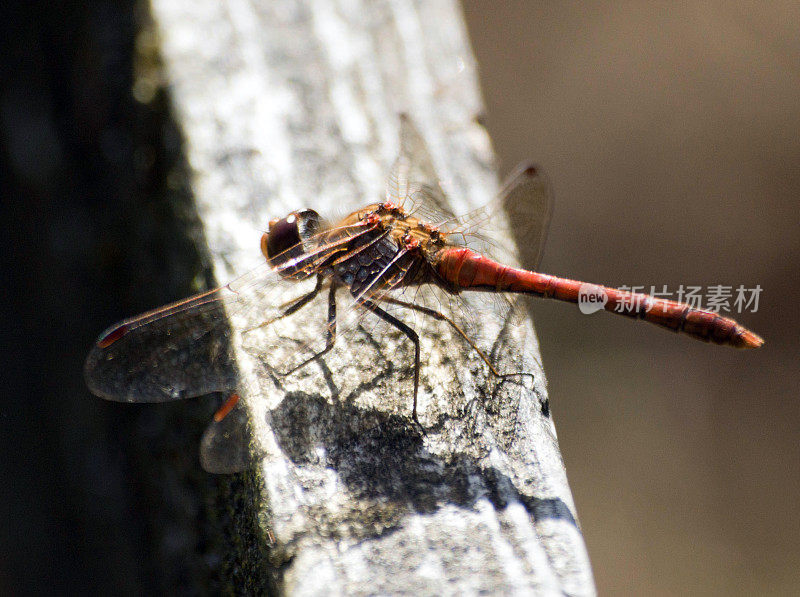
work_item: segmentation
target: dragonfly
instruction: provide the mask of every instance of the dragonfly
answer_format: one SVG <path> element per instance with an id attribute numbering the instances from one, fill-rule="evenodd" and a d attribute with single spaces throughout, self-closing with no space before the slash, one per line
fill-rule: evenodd
<path id="1" fill-rule="evenodd" d="M 763 339 L 728 317 L 683 303 L 537 272 L 552 208 L 552 193 L 545 175 L 535 165 L 523 165 L 506 181 L 497 197 L 486 206 L 462 216 L 455 216 L 441 187 L 424 140 L 407 116 L 401 116 L 399 155 L 389 175 L 383 200 L 354 211 L 336 223 L 328 222 L 312 209 L 301 209 L 271 221 L 261 240 L 263 265 L 224 286 L 117 323 L 101 334 L 86 359 L 85 378 L 92 393 L 110 400 L 130 402 L 164 402 L 235 389 L 240 380 L 232 348 L 251 334 L 264 354 L 287 366 L 281 375 L 290 375 L 333 350 L 345 314 L 370 314 L 399 332 L 413 346 L 412 419 L 420 428 L 417 407 L 422 359 L 420 336 L 401 314 L 412 313 L 444 325 L 484 362 L 491 376 L 504 377 L 491 353 L 481 348 L 467 327 L 440 307 L 454 302 L 468 310 L 463 296 L 472 293 L 502 297 L 492 308 L 501 320 L 510 312 L 510 296 L 530 296 L 579 303 L 586 288 L 603 296 L 602 309 L 646 322 L 703 341 L 740 348 L 754 348 L 763 345 Z M 309 307 L 321 295 L 327 298 L 327 315 L 321 329 L 307 331 L 310 337 L 325 338 L 322 346 L 280 332 L 281 324 Z M 216 423 L 237 419 L 227 413 L 237 407 L 235 392 L 217 414 Z M 486 315 L 479 313 L 470 320 L 479 324 Z M 525 250 L 515 253 L 513 239 Z M 521 260 L 529 269 L 513 265 Z"/>

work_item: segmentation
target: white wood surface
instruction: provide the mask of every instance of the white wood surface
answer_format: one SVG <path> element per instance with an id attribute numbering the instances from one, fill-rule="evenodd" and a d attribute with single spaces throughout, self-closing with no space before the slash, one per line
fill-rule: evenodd
<path id="1" fill-rule="evenodd" d="M 354 335 L 344 339 L 323 363 L 280 383 L 262 373 L 249 355 L 241 354 L 242 392 L 263 449 L 263 540 L 270 543 L 270 562 L 282 566 L 281 583 L 286 594 L 594 594 L 591 570 L 559 451 L 552 419 L 546 416 L 546 387 L 531 323 L 516 325 L 506 347 L 536 379 L 532 384 L 508 384 L 499 395 L 487 395 L 485 366 L 458 342 L 445 344 L 449 331 L 425 322 L 419 419 L 430 428 L 425 437 L 410 425 L 411 382 L 405 362 L 410 352 L 397 334 Z M 456 214 L 486 202 L 498 189 L 489 139 L 475 119 L 482 110 L 474 66 L 458 4 L 452 1 L 151 0 L 176 118 L 183 132 L 197 206 L 219 282 L 241 274 L 260 262 L 259 238 L 268 220 L 304 206 L 333 216 L 381 198 L 384 180 L 398 147 L 398 113 L 408 112 L 425 138 Z"/>

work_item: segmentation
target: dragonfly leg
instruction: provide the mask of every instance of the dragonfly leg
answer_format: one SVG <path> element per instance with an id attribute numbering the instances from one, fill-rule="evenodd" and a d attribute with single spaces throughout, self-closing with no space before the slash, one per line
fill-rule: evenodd
<path id="1" fill-rule="evenodd" d="M 285 373 L 286 376 L 300 369 L 313 361 L 318 359 L 328 352 L 334 347 L 336 336 L 336 301 L 335 294 L 337 287 L 335 284 L 331 284 L 328 297 L 328 323 L 326 331 L 326 345 L 324 349 L 305 360 Z M 298 306 L 294 305 L 291 308 L 293 313 L 314 297 L 307 295 L 300 299 L 304 300 L 303 304 Z M 321 285 L 321 275 L 320 282 L 315 290 L 309 293 L 314 295 L 319 292 L 319 288 Z M 287 315 L 291 313 L 284 313 L 282 316 Z"/>
<path id="2" fill-rule="evenodd" d="M 315 288 L 308 293 L 296 299 L 289 301 L 281 306 L 281 308 L 286 307 L 284 311 L 278 315 L 255 326 L 243 330 L 243 334 L 263 327 L 273 323 L 278 320 L 293 314 L 302 308 L 317 296 L 322 288 L 323 282 L 322 276 L 318 276 Z"/>
<path id="3" fill-rule="evenodd" d="M 497 377 L 504 377 L 496 369 L 486 355 L 462 329 L 450 318 L 439 311 L 426 307 L 387 296 L 380 299 L 383 302 L 400 306 L 425 314 L 437 320 L 446 322 L 473 348 L 490 369 L 491 373 Z"/>
<path id="4" fill-rule="evenodd" d="M 424 429 L 420 423 L 417 416 L 417 401 L 419 382 L 420 360 L 420 345 L 419 338 L 416 332 L 410 327 L 381 308 L 373 301 L 368 299 L 364 299 L 360 302 L 364 307 L 385 321 L 398 329 L 402 332 L 414 343 L 415 351 L 414 384 L 413 398 L 412 419 L 420 428 L 424 434 Z"/>
<path id="5" fill-rule="evenodd" d="M 320 291 L 323 284 L 323 280 L 322 276 L 317 276 L 317 283 L 314 289 L 305 295 L 287 302 L 280 306 L 287 309 L 280 315 L 276 319 L 288 316 L 296 312 L 304 306 L 316 296 Z"/>
<path id="6" fill-rule="evenodd" d="M 447 322 L 477 353 L 489 368 L 490 373 L 500 380 L 514 377 L 525 376 L 535 380 L 535 376 L 531 373 L 526 372 L 500 373 L 493 365 L 488 357 L 462 329 L 449 317 L 442 313 L 433 309 L 387 296 L 380 299 L 381 301 L 407 308 L 420 312 L 437 320 Z"/>

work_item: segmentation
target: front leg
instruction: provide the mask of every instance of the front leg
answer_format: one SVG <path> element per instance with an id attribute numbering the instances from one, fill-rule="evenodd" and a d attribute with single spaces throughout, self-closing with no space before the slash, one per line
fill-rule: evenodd
<path id="1" fill-rule="evenodd" d="M 286 308 L 283 312 L 276 316 L 255 326 L 246 329 L 241 333 L 245 333 L 256 330 L 271 324 L 298 311 L 316 297 L 322 289 L 323 281 L 323 276 L 317 276 L 317 281 L 314 289 L 309 292 L 305 295 L 281 305 L 281 308 Z"/>
<path id="2" fill-rule="evenodd" d="M 317 360 L 331 350 L 335 343 L 337 326 L 336 303 L 335 293 L 338 287 L 335 283 L 331 283 L 328 299 L 328 323 L 326 331 L 326 347 L 321 351 L 316 353 L 293 368 L 285 373 L 288 375 L 300 369 L 311 362 Z M 314 292 L 315 295 L 319 290 L 319 285 Z M 297 310 L 298 306 L 293 312 Z"/>

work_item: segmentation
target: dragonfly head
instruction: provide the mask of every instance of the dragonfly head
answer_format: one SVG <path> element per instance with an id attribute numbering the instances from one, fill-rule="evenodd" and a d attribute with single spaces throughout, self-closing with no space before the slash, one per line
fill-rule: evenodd
<path id="1" fill-rule="evenodd" d="M 309 209 L 304 209 L 290 213 L 287 217 L 270 221 L 268 230 L 261 238 L 261 251 L 274 268 L 285 266 L 288 262 L 301 256 L 306 252 L 305 242 L 320 230 L 321 224 L 321 218 L 316 211 Z M 297 271 L 289 265 L 286 275 L 291 275 Z"/>

